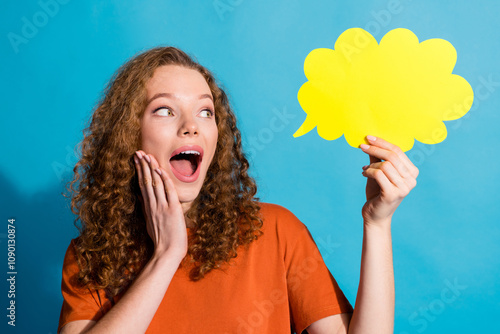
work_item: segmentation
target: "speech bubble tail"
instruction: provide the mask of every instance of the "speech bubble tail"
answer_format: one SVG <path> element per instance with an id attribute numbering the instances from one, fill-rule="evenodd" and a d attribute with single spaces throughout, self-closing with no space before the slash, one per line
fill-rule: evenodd
<path id="1" fill-rule="evenodd" d="M 312 118 L 313 117 L 307 116 L 303 123 L 300 127 L 293 135 L 294 138 L 301 136 L 309 132 L 316 127 L 316 124 Z"/>

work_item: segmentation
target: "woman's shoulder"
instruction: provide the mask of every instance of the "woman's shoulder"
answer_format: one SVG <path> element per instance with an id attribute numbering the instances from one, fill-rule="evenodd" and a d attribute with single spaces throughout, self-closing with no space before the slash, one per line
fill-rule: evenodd
<path id="1" fill-rule="evenodd" d="M 271 203 L 259 202 L 260 209 L 260 213 L 263 220 L 263 229 L 268 230 L 273 229 L 280 234 L 290 234 L 299 233 L 308 229 L 290 210 L 280 205 Z"/>
<path id="2" fill-rule="evenodd" d="M 260 209 L 261 216 L 265 219 L 277 219 L 295 217 L 295 215 L 288 209 L 280 205 L 272 203 L 260 202 L 258 202 Z"/>
<path id="3" fill-rule="evenodd" d="M 70 240 L 69 244 L 66 251 L 63 262 L 63 271 L 69 274 L 69 273 L 73 274 L 79 271 L 79 269 L 76 252 L 76 243 L 78 242 L 78 238 L 75 238 Z"/>

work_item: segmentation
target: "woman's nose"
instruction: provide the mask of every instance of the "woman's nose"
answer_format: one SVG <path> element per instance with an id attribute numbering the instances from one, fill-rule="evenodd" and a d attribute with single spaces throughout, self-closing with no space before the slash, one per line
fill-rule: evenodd
<path id="1" fill-rule="evenodd" d="M 198 128 L 196 122 L 193 117 L 189 116 L 182 118 L 182 122 L 181 125 L 179 129 L 179 135 L 182 136 L 191 136 L 198 135 Z"/>

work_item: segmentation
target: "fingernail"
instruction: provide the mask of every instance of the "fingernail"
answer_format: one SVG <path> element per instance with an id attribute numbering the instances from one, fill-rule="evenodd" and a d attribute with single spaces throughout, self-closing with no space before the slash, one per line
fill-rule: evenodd
<path id="1" fill-rule="evenodd" d="M 136 155 L 134 155 L 134 160 L 137 165 L 139 162 L 139 161 Z"/>
<path id="2" fill-rule="evenodd" d="M 371 141 L 376 141 L 377 138 L 373 136 L 369 135 L 366 137 L 366 138 Z"/>
<path id="3" fill-rule="evenodd" d="M 136 154 L 140 160 L 141 159 L 143 158 L 143 157 L 141 152 L 137 151 L 136 150 Z"/>
<path id="4" fill-rule="evenodd" d="M 369 165 L 366 165 L 361 168 L 364 170 L 368 169 Z"/>
<path id="5" fill-rule="evenodd" d="M 151 160 L 148 155 L 145 155 L 144 157 L 148 163 L 151 163 Z"/>
<path id="6" fill-rule="evenodd" d="M 161 170 L 158 168 L 156 168 L 155 170 L 160 176 L 162 174 Z"/>
<path id="7" fill-rule="evenodd" d="M 361 144 L 360 147 L 362 149 L 366 150 L 370 148 L 370 145 L 365 144 Z"/>

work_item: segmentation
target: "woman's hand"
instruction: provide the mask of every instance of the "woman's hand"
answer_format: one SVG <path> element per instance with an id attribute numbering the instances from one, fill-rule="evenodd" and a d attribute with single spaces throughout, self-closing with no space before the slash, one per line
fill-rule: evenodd
<path id="1" fill-rule="evenodd" d="M 363 166 L 363 175 L 367 177 L 366 193 L 367 201 L 363 207 L 362 213 L 365 224 L 390 224 L 392 216 L 396 209 L 402 201 L 416 185 L 416 181 L 419 171 L 400 148 L 382 139 L 371 136 L 366 136 L 370 145 L 362 144 L 361 149 L 370 156 L 370 165 Z"/>
<path id="2" fill-rule="evenodd" d="M 181 261 L 187 253 L 187 235 L 184 214 L 183 210 L 179 201 L 175 186 L 165 170 L 160 167 L 157 161 L 152 155 L 148 155 L 142 151 L 137 151 L 134 157 L 135 164 L 138 174 L 138 178 L 142 196 L 143 211 L 146 219 L 147 231 L 153 241 L 155 248 L 155 255 L 161 256 L 162 254 L 167 253 L 171 256 L 176 256 Z"/>

